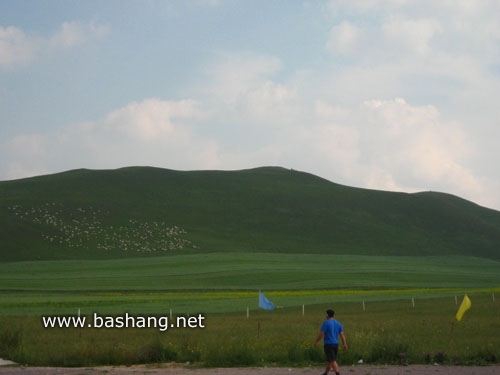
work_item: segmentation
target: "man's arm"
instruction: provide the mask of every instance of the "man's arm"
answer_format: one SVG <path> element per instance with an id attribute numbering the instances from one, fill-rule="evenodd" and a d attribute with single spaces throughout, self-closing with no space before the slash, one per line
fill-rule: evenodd
<path id="1" fill-rule="evenodd" d="M 346 349 L 348 348 L 346 340 L 346 338 L 343 332 L 341 332 L 340 335 L 343 345 L 343 348 Z"/>
<path id="2" fill-rule="evenodd" d="M 322 331 L 321 330 L 318 334 L 318 335 L 314 343 L 315 348 L 319 342 L 323 337 L 324 336 L 324 332 Z"/>

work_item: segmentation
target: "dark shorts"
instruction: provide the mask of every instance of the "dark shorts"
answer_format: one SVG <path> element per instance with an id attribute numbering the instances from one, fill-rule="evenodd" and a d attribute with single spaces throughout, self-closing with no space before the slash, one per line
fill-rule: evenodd
<path id="1" fill-rule="evenodd" d="M 324 350 L 326 357 L 327 362 L 331 362 L 336 361 L 338 350 L 338 344 L 326 344 L 328 345 L 324 345 Z"/>

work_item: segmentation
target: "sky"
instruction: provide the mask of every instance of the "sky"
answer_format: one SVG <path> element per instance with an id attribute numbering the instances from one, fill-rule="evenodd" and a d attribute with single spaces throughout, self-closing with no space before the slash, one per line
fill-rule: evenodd
<path id="1" fill-rule="evenodd" d="M 4 181 L 77 169 L 111 169 L 132 166 L 150 166 L 179 170 L 236 170 L 266 166 L 280 166 L 311 173 L 336 183 L 358 187 L 401 192 L 438 191 L 452 194 L 500 211 L 500 146 L 500 4 L 500 0 L 310 0 L 105 0 L 0 1 L 0 180 Z"/>

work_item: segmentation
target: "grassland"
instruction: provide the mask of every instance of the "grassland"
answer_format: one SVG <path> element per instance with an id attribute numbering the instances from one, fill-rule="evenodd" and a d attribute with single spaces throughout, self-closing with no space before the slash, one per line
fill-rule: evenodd
<path id="1" fill-rule="evenodd" d="M 171 328 L 162 332 L 156 328 L 145 329 L 43 328 L 39 317 L 3 317 L 0 324 L 0 355 L 24 363 L 34 365 L 83 366 L 127 364 L 174 361 L 209 366 L 323 366 L 323 356 L 321 349 L 311 346 L 323 319 L 325 307 L 333 304 L 307 305 L 304 315 L 298 306 L 268 311 L 252 311 L 248 317 L 243 313 L 205 314 L 204 328 Z M 337 317 L 343 324 L 351 349 L 340 354 L 340 364 L 344 366 L 355 364 L 361 359 L 366 363 L 398 364 L 433 363 L 464 365 L 471 364 L 485 365 L 498 362 L 500 329 L 498 321 L 500 306 L 489 293 L 470 293 L 473 307 L 458 324 L 454 318 L 457 307 L 454 298 L 446 297 L 417 300 L 414 306 L 409 300 L 371 301 L 364 310 L 359 303 L 337 301 L 334 305 Z"/>
<path id="2" fill-rule="evenodd" d="M 32 365 L 84 366 L 172 361 L 197 363 L 206 366 L 319 365 L 324 362 L 321 350 L 311 346 L 326 308 L 334 307 L 348 334 L 351 349 L 340 356 L 342 365 L 355 363 L 361 358 L 367 363 L 414 363 L 481 364 L 497 363 L 500 357 L 500 326 L 498 319 L 500 307 L 495 295 L 500 294 L 498 262 L 479 258 L 461 257 L 386 257 L 295 254 L 274 254 L 210 253 L 151 258 L 113 260 L 13 262 L 0 264 L 0 356 Z M 150 329 L 43 328 L 41 316 L 75 316 L 79 313 L 90 320 L 94 313 L 104 316 L 166 316 L 170 318 L 203 315 L 205 328 Z M 464 293 L 472 299 L 474 305 L 459 324 L 453 317 Z M 278 307 L 271 312 L 258 309 L 258 288 Z"/>
<path id="3" fill-rule="evenodd" d="M 481 290 L 490 290 L 500 286 L 499 262 L 480 258 L 462 257 L 394 257 L 256 253 L 209 253 L 150 258 L 112 260 L 13 262 L 0 264 L 0 314 L 47 313 L 72 313 L 79 308 L 85 308 L 88 313 L 95 309 L 108 313 L 127 311 L 138 313 L 161 313 L 172 309 L 179 313 L 244 311 L 248 307 L 255 308 L 258 289 L 269 292 L 278 306 L 289 307 L 326 302 L 374 300 L 451 295 Z"/>

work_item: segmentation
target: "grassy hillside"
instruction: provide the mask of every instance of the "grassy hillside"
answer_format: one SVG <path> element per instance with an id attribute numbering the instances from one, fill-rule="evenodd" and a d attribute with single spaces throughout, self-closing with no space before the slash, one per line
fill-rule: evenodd
<path id="1" fill-rule="evenodd" d="M 0 261 L 51 259 L 104 259 L 204 252 L 271 252 L 376 255 L 463 255 L 500 260 L 500 212 L 484 208 L 454 196 L 432 192 L 409 194 L 360 189 L 339 185 L 303 172 L 271 167 L 237 171 L 200 171 L 184 172 L 145 167 L 136 167 L 105 171 L 79 170 L 27 179 L 0 182 Z"/>

